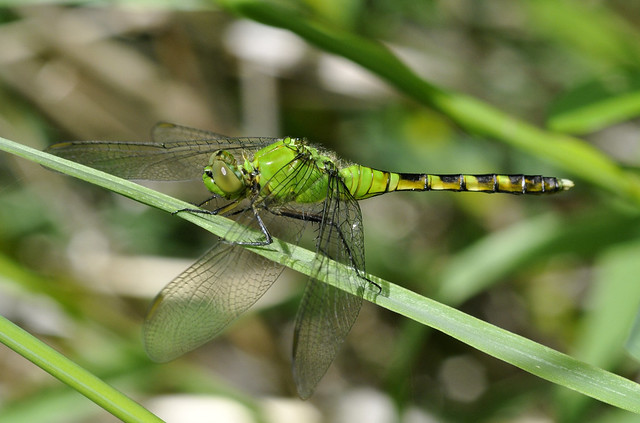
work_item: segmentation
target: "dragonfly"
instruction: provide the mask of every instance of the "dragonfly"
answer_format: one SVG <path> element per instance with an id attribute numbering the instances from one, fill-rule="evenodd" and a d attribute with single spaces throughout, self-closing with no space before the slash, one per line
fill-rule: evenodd
<path id="1" fill-rule="evenodd" d="M 47 148 L 48 152 L 126 179 L 172 181 L 201 179 L 210 194 L 209 209 L 196 208 L 176 211 L 224 215 L 236 220 L 231 229 L 191 266 L 166 285 L 153 301 L 143 325 L 143 340 L 146 353 L 156 362 L 170 361 L 212 340 L 265 293 L 282 272 L 283 266 L 252 252 L 242 245 L 269 245 L 276 236 L 297 244 L 305 227 L 312 226 L 315 230 L 315 253 L 309 278 L 295 319 L 292 368 L 298 395 L 304 399 L 309 398 L 328 369 L 359 314 L 366 288 L 379 293 L 380 287 L 365 276 L 364 234 L 360 207 L 358 201 L 394 191 L 460 191 L 520 194 L 551 194 L 567 190 L 574 186 L 572 180 L 536 175 L 394 173 L 344 161 L 331 152 L 298 138 L 228 137 L 212 132 L 161 122 L 152 129 L 152 142 L 108 141 L 76 141 L 59 143 Z M 338 289 L 320 280 L 330 276 L 344 278 L 345 290 Z M 332 261 L 348 266 L 353 272 L 337 274 L 336 266 L 328 266 Z"/>

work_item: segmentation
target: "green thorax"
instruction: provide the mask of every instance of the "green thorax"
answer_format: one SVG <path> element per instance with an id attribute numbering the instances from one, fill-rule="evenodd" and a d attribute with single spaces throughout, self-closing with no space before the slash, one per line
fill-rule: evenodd
<path id="1" fill-rule="evenodd" d="M 299 139 L 285 138 L 274 143 L 257 152 L 252 163 L 252 168 L 259 171 L 259 181 L 261 185 L 266 187 L 277 198 L 283 201 L 291 201 L 306 203 L 324 201 L 329 190 L 328 183 L 330 174 L 335 171 L 337 179 L 334 183 L 343 183 L 348 191 L 358 200 L 367 198 L 387 192 L 391 189 L 397 188 L 400 177 L 397 173 L 376 170 L 365 166 L 353 165 L 339 169 L 336 160 L 329 156 L 321 153 L 318 149 L 305 144 Z"/>
<path id="2" fill-rule="evenodd" d="M 317 149 L 306 145 L 301 139 L 287 138 L 280 139 L 256 152 L 251 160 L 245 156 L 243 163 L 239 163 L 229 152 L 221 151 L 212 154 L 209 164 L 204 168 L 203 181 L 210 191 L 226 199 L 237 200 L 255 194 L 265 197 L 269 196 L 271 200 L 280 203 L 292 202 L 309 203 L 323 201 L 327 195 L 329 175 L 328 170 L 335 168 L 333 160 L 329 157 L 321 154 Z"/>
<path id="3" fill-rule="evenodd" d="M 327 195 L 328 185 L 328 170 L 334 165 L 331 158 L 322 154 L 317 149 L 307 145 L 300 139 L 286 137 L 256 152 L 251 165 L 257 172 L 256 180 L 262 189 L 261 195 L 270 195 L 273 200 L 283 203 L 288 202 L 310 203 L 324 201 Z"/>

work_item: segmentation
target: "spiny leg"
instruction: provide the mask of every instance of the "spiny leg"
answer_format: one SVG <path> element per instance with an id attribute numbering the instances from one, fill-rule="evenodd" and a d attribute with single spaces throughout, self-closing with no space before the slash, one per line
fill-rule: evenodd
<path id="1" fill-rule="evenodd" d="M 182 212 L 186 212 L 209 215 L 224 215 L 227 217 L 237 215 L 249 210 L 249 207 L 241 208 L 238 209 L 239 201 L 233 201 L 214 210 L 198 209 L 182 209 L 172 213 L 175 214 Z M 254 205 L 251 205 L 250 208 L 253 214 L 253 216 L 257 222 L 261 231 L 265 238 L 263 241 L 231 241 L 230 243 L 237 245 L 260 246 L 270 245 L 273 241 L 272 237 Z M 202 205 L 216 197 L 213 197 L 199 204 Z"/>
<path id="2" fill-rule="evenodd" d="M 358 276 L 375 286 L 378 290 L 379 295 L 382 291 L 381 285 L 369 279 L 366 275 L 361 273 L 360 269 L 356 265 L 353 254 L 344 234 L 338 225 L 332 220 L 331 220 L 326 223 L 331 226 L 335 230 L 336 230 L 341 240 L 343 247 L 347 250 L 351 266 L 356 272 Z M 276 211 L 268 209 L 267 210 L 274 214 L 295 219 L 318 224 L 322 223 L 322 215 L 315 213 L 301 212 L 293 210 L 282 210 Z M 329 256 L 327 251 L 324 251 L 320 246 L 320 250 L 325 256 Z"/>
<path id="3" fill-rule="evenodd" d="M 208 198 L 200 203 L 196 204 L 197 209 L 193 208 L 186 208 L 180 209 L 171 213 L 173 215 L 183 212 L 195 213 L 209 215 L 216 215 L 225 213 L 227 210 L 231 210 L 236 207 L 239 203 L 237 200 L 224 205 L 214 210 L 208 210 L 200 208 L 212 200 L 220 197 L 214 194 L 214 195 Z"/>

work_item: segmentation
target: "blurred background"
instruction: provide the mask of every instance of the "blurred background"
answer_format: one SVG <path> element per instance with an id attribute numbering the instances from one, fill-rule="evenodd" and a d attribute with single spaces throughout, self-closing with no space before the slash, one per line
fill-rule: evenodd
<path id="1" fill-rule="evenodd" d="M 288 270 L 265 297 L 218 339 L 170 364 L 153 364 L 144 353 L 139 332 L 149 303 L 155 294 L 210 246 L 213 236 L 183 220 L 6 154 L 0 154 L 0 313 L 170 421 L 459 422 L 633 421 L 634 416 L 560 388 L 383 309 L 367 303 L 338 357 L 309 402 L 298 401 L 289 368 L 293 322 L 306 277 Z M 161 7 L 149 1 L 120 6 L 52 3 L 6 6 L 0 10 L 0 136 L 39 149 L 63 140 L 147 140 L 154 122 L 168 121 L 235 136 L 296 136 L 328 147 L 347 160 L 391 171 L 446 173 L 519 173 L 576 178 L 546 161 L 460 129 L 445 115 L 407 99 L 359 66 L 316 49 L 293 34 L 243 20 L 207 2 L 167 2 Z M 575 190 L 549 197 L 440 193 L 395 193 L 362 202 L 368 272 L 504 328 L 632 379 L 639 369 L 622 349 L 638 304 L 638 217 L 624 202 L 576 179 Z M 637 110 L 621 121 L 596 127 L 574 127 L 553 118 L 562 111 L 600 96 L 634 93 L 640 85 L 640 7 L 629 2 L 521 1 L 472 1 L 353 0 L 300 3 L 307 13 L 325 23 L 383 43 L 432 84 L 470 95 L 533 124 L 576 133 L 624 166 L 635 167 L 640 159 Z M 113 422 L 113 417 L 4 346 L 0 346 L 0 422 Z M 198 183 L 149 183 L 153 188 L 194 203 L 206 199 L 206 189 Z"/>

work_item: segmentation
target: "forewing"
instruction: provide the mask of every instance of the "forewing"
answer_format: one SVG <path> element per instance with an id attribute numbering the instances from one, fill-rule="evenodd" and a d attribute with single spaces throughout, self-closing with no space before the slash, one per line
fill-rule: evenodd
<path id="1" fill-rule="evenodd" d="M 355 321 L 361 308 L 363 291 L 367 282 L 364 278 L 364 244 L 361 213 L 359 206 L 336 173 L 329 176 L 328 190 L 326 199 L 315 215 L 320 217 L 314 270 L 303 296 L 296 320 L 293 350 L 293 368 L 294 378 L 300 397 L 304 399 L 310 397 L 319 381 L 323 377 Z M 342 291 L 317 279 L 329 275 L 348 280 L 349 292 Z M 343 272 L 329 262 L 328 258 L 352 267 L 356 272 Z"/>
<path id="2" fill-rule="evenodd" d="M 153 142 L 121 141 L 75 141 L 58 143 L 48 148 L 47 152 L 106 172 L 127 179 L 174 181 L 197 179 L 202 177 L 203 169 L 207 164 L 212 153 L 219 150 L 226 150 L 235 154 L 237 159 L 241 160 L 244 154 L 251 157 L 255 151 L 274 142 L 272 138 L 228 138 L 215 133 L 167 123 L 159 123 L 152 131 Z"/>
<path id="3" fill-rule="evenodd" d="M 145 321 L 143 329 L 145 349 L 151 359 L 158 362 L 170 361 L 202 345 L 215 337 L 230 323 L 257 301 L 273 283 L 282 271 L 282 266 L 249 251 L 241 246 L 226 243 L 220 240 L 194 264 L 168 284 L 158 295 L 152 305 Z"/>

